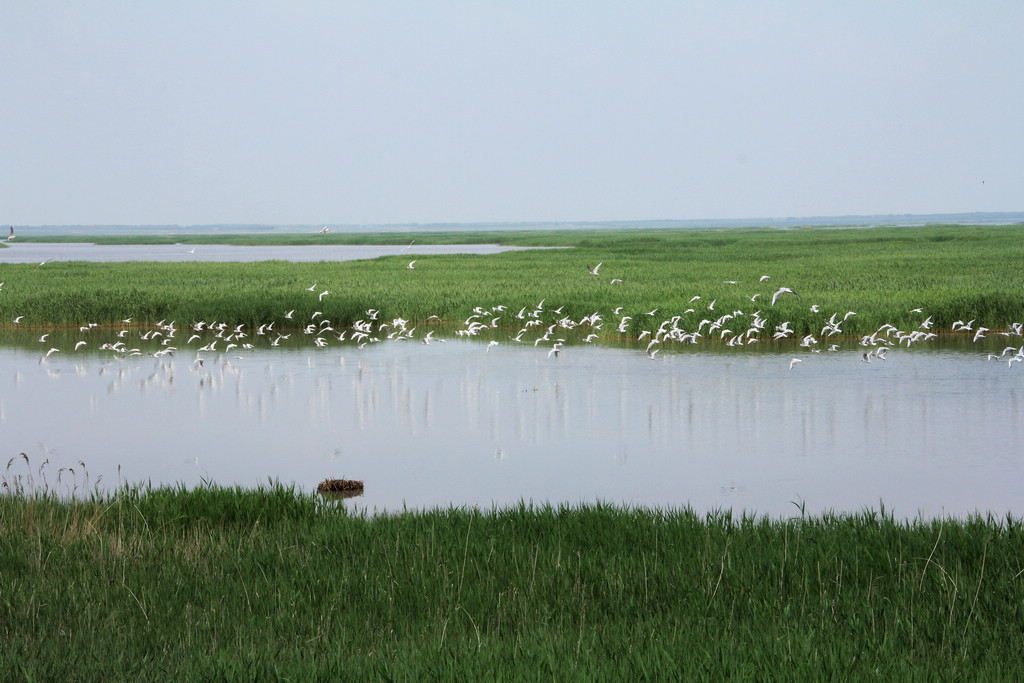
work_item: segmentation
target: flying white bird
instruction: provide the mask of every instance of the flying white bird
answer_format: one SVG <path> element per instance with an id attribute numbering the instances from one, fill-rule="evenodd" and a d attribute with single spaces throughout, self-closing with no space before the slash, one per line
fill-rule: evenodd
<path id="1" fill-rule="evenodd" d="M 586 266 L 591 275 L 597 275 L 600 268 L 603 263 L 604 262 L 599 262 L 596 266 L 592 268 L 588 265 Z"/>
<path id="2" fill-rule="evenodd" d="M 407 265 L 407 269 L 414 269 L 414 264 L 416 261 L 417 260 L 413 260 Z"/>
<path id="3" fill-rule="evenodd" d="M 774 293 L 772 298 L 771 305 L 774 306 L 779 296 L 785 293 L 790 293 L 800 298 L 793 290 L 787 287 L 782 287 Z"/>

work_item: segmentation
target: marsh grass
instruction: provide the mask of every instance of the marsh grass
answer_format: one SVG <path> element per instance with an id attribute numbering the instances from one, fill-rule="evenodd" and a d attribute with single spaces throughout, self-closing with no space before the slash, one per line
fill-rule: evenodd
<path id="1" fill-rule="evenodd" d="M 562 250 L 509 252 L 493 255 L 418 256 L 415 270 L 406 269 L 410 255 L 337 263 L 62 263 L 0 266 L 0 279 L 7 281 L 0 302 L 0 324 L 11 328 L 14 316 L 25 315 L 21 325 L 35 328 L 93 323 L 111 325 L 126 317 L 139 321 L 175 320 L 184 325 L 194 320 L 217 320 L 232 323 L 289 325 L 284 312 L 295 309 L 294 320 L 307 321 L 316 310 L 340 326 L 365 318 L 367 309 L 378 309 L 382 319 L 401 317 L 415 322 L 438 316 L 449 323 L 465 319 L 478 306 L 534 307 L 541 301 L 575 319 L 598 312 L 611 321 L 615 307 L 633 318 L 626 333 L 634 336 L 651 324 L 693 308 L 695 320 L 728 311 L 762 312 L 770 329 L 788 319 L 798 334 L 818 332 L 831 313 L 857 312 L 843 327 L 847 335 L 869 334 L 885 323 L 912 330 L 930 315 L 936 330 L 948 330 L 956 320 L 974 320 L 994 330 L 1024 320 L 1024 272 L 1018 267 L 1024 256 L 1024 225 L 1007 226 L 937 226 L 834 230 L 751 230 L 707 231 L 637 230 L 457 233 L 460 242 L 497 241 L 508 244 L 574 247 Z M 373 241 L 441 240 L 445 234 L 381 235 Z M 771 294 L 782 284 L 795 289 L 802 298 L 784 296 L 772 307 Z M 332 293 L 323 299 L 305 289 L 314 283 Z M 584 266 L 604 262 L 600 276 L 591 276 Z M 356 237 L 327 235 L 337 243 Z M 658 319 L 643 315 L 657 308 Z M 713 300 L 715 314 L 706 310 Z"/>
<path id="2" fill-rule="evenodd" d="M 856 514 L 776 519 L 679 510 L 520 505 L 502 509 L 443 509 L 375 515 L 273 483 L 256 491 L 207 485 L 196 489 L 123 487 L 108 494 L 76 498 L 9 489 L 0 498 L 0 667 L 26 679 L 186 678 L 191 679 L 467 679 L 730 679 L 734 678 L 1019 679 L 1024 667 L 1024 528 L 1019 520 L 986 518 L 897 521 L 883 510 Z"/>

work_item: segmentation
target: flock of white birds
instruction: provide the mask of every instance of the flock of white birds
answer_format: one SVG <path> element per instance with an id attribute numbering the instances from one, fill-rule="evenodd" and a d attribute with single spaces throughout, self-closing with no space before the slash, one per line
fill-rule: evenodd
<path id="1" fill-rule="evenodd" d="M 842 347 L 837 341 L 848 337 L 841 327 L 856 311 L 835 312 L 824 321 L 820 333 L 797 337 L 788 320 L 770 327 L 761 310 L 714 312 L 718 300 L 706 301 L 695 294 L 684 312 L 660 318 L 657 310 L 627 313 L 622 306 L 615 308 L 607 322 L 599 311 L 575 320 L 563 314 L 564 306 L 545 307 L 546 301 L 514 311 L 503 305 L 476 307 L 454 332 L 457 337 L 487 337 L 486 353 L 503 342 L 494 339 L 506 330 L 517 329 L 505 343 L 540 346 L 549 357 L 557 358 L 567 342 L 592 343 L 601 339 L 602 330 L 614 330 L 620 343 L 636 327 L 644 328 L 634 340 L 646 343 L 645 354 L 653 360 L 663 347 L 713 340 L 729 347 L 750 345 L 765 340 L 799 340 L 799 347 L 809 353 L 834 352 Z M 354 344 L 356 348 L 387 341 L 417 341 L 426 345 L 445 341 L 433 327 L 444 322 L 432 315 L 421 326 L 432 328 L 417 335 L 417 327 L 400 317 L 382 321 L 379 310 L 367 309 L 365 317 L 339 330 L 321 311 L 315 311 L 306 322 L 295 321 L 293 309 L 283 313 L 285 319 L 295 322 L 282 329 L 269 322 L 253 329 L 216 321 L 195 321 L 186 327 L 166 320 L 140 324 L 129 318 L 122 320 L 116 341 L 102 342 L 97 348 L 122 358 L 145 355 L 159 357 L 187 350 L 196 354 L 196 364 L 203 363 L 203 354 L 239 354 L 259 346 L 277 347 L 295 335 L 323 348 L 336 343 Z M 869 335 L 859 336 L 862 363 L 885 359 L 889 347 L 906 347 L 936 338 L 931 317 L 926 316 L 915 329 L 901 329 L 887 323 Z M 975 343 L 985 337 L 990 328 L 959 320 L 952 325 L 951 332 L 970 335 Z M 988 360 L 1005 360 L 1009 366 L 1024 359 L 1024 347 L 1007 345 L 1001 354 L 987 354 Z M 92 323 L 79 327 L 83 337 L 74 343 L 73 351 L 90 348 L 88 333 L 101 327 Z M 774 307 L 781 296 L 801 297 L 792 288 L 779 286 L 766 304 Z M 996 334 L 1019 338 L 1024 337 L 1024 323 L 1014 323 Z M 321 302 L 332 293 L 314 284 L 303 290 Z M 62 350 L 52 345 L 44 352 L 44 359 Z M 602 262 L 586 269 L 593 275 L 598 275 Z M 793 357 L 788 364 L 791 371 L 802 359 Z M 46 345 L 50 333 L 40 335 L 38 343 Z M 820 306 L 811 303 L 809 311 L 821 314 Z M 18 315 L 12 322 L 20 324 L 26 316 Z M 634 324 L 634 320 L 649 320 L 649 325 Z M 920 307 L 909 312 L 925 315 Z M 451 324 L 443 323 L 443 329 L 451 332 Z M 759 279 L 763 283 L 771 278 L 766 274 Z M 759 293 L 747 298 L 756 303 Z"/>

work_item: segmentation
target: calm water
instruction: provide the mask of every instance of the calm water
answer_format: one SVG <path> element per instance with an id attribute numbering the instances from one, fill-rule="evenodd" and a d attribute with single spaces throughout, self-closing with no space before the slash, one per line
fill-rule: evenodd
<path id="1" fill-rule="evenodd" d="M 504 505 L 524 501 L 563 503 L 606 501 L 635 505 L 735 509 L 788 517 L 802 500 L 809 512 L 877 509 L 881 501 L 899 517 L 961 515 L 977 510 L 1023 515 L 1021 438 L 1024 425 L 1024 368 L 986 360 L 984 351 L 893 350 L 886 361 L 862 362 L 860 348 L 800 356 L 805 360 L 790 370 L 791 352 L 662 353 L 650 360 L 641 350 L 569 345 L 556 357 L 532 346 L 496 345 L 451 339 L 446 343 L 387 342 L 360 348 L 338 344 L 325 348 L 261 349 L 206 355 L 200 367 L 193 352 L 156 358 L 146 354 L 121 358 L 68 348 L 47 358 L 27 345 L 0 347 L 0 435 L 4 458 L 26 453 L 35 467 L 48 458 L 48 481 L 62 467 L 84 461 L 91 480 L 121 481 L 197 484 L 204 480 L 252 487 L 273 478 L 311 492 L 322 478 L 354 478 L 366 481 L 365 495 L 344 503 L 371 510 L 458 505 Z"/>
<path id="2" fill-rule="evenodd" d="M 311 246 L 245 246 L 223 245 L 101 245 L 85 243 L 23 243 L 11 242 L 6 249 L 0 248 L 0 263 L 41 263 L 48 260 L 63 261 L 114 262 L 139 261 L 170 262 L 200 261 L 205 262 L 254 262 L 272 260 L 295 262 L 342 261 L 374 258 L 387 255 L 490 254 L 528 248 L 492 245 L 333 245 Z"/>

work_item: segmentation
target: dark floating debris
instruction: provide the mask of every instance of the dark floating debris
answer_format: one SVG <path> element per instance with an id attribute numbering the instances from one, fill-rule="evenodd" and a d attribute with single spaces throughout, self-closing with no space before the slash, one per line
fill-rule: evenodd
<path id="1" fill-rule="evenodd" d="M 326 479 L 318 484 L 317 490 L 321 493 L 328 494 L 342 494 L 343 497 L 348 497 L 362 495 L 364 487 L 364 482 L 360 480 L 334 479 Z"/>

